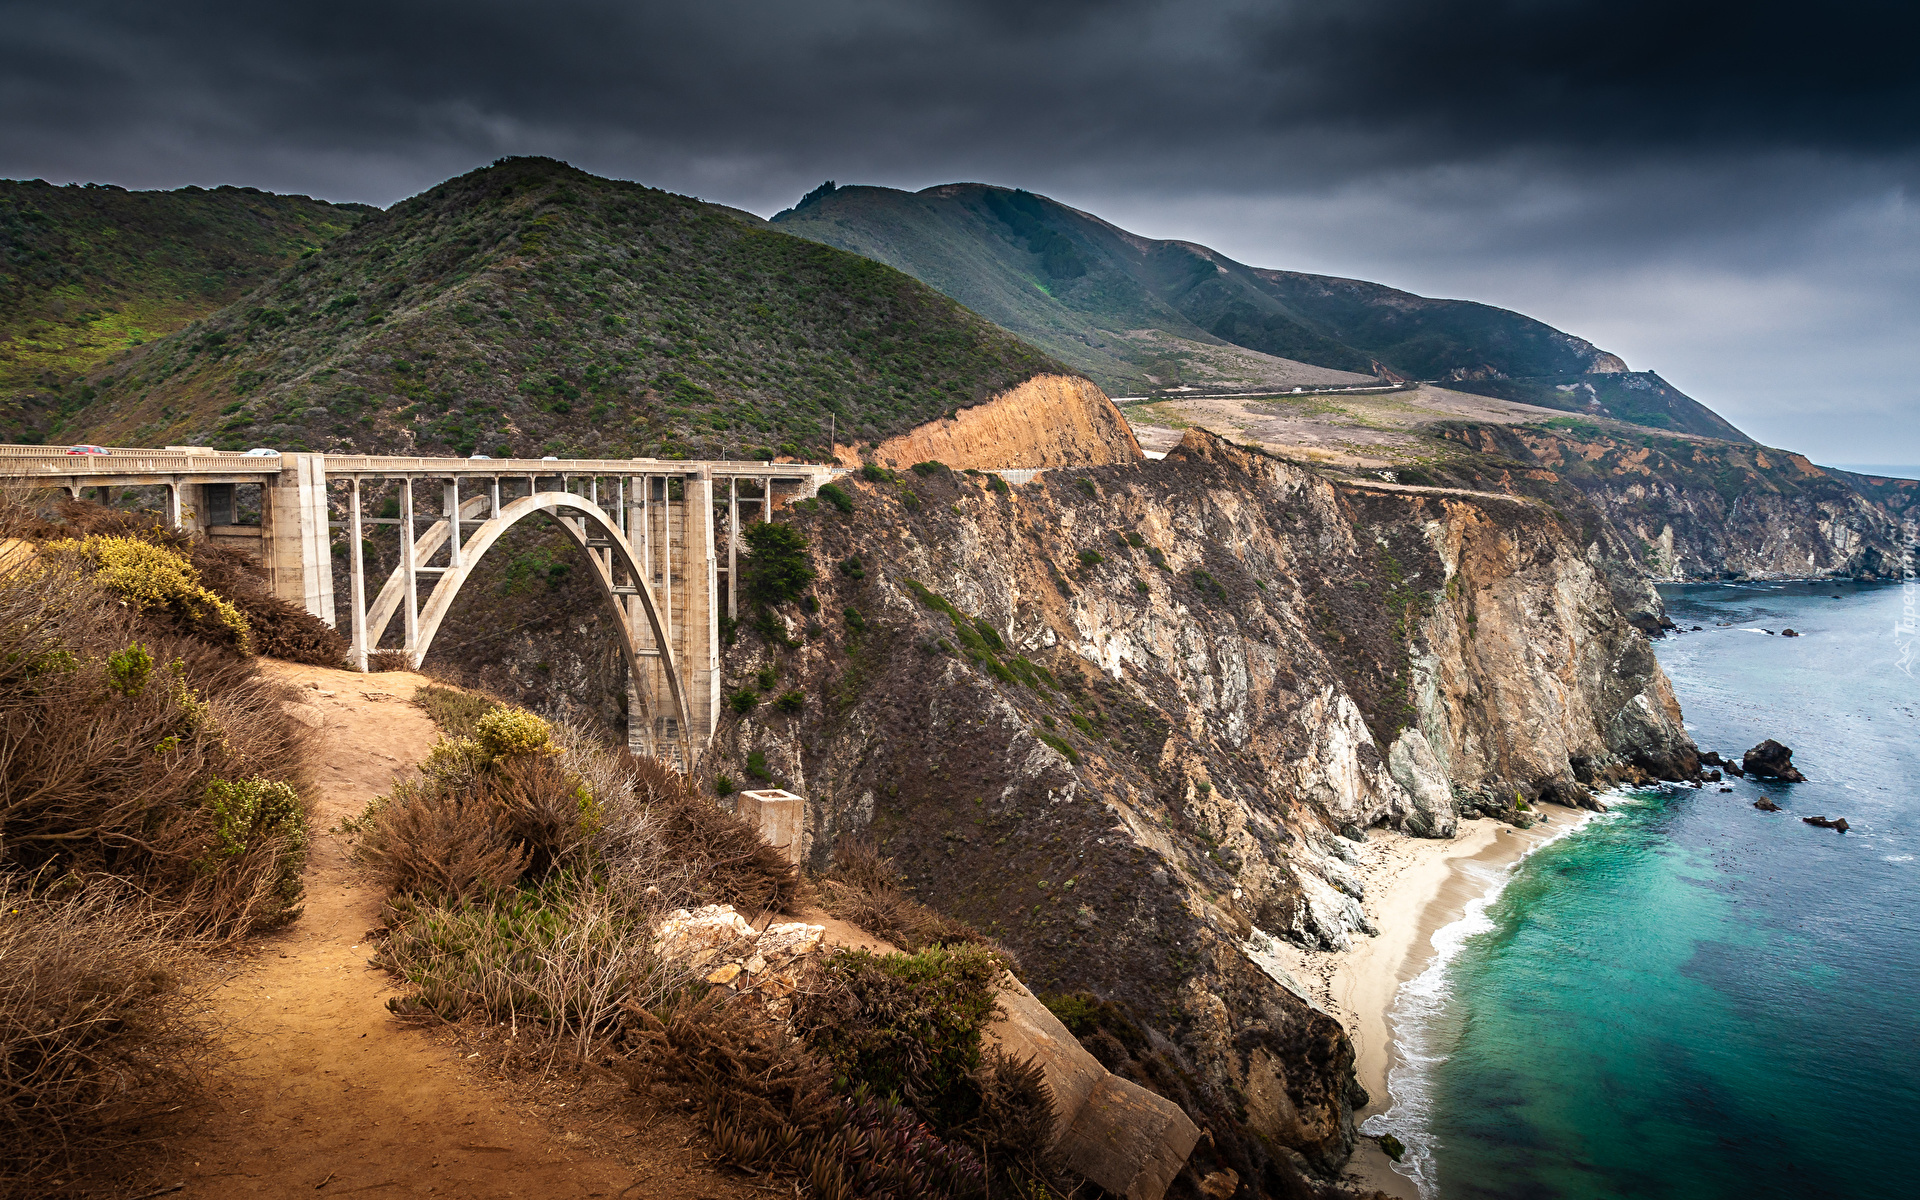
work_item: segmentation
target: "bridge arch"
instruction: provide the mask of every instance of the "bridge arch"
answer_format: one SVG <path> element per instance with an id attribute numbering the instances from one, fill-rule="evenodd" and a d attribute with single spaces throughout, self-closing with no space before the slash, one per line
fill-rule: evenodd
<path id="1" fill-rule="evenodd" d="M 456 598 L 482 557 L 512 526 L 537 513 L 549 514 L 571 543 L 585 551 L 595 567 L 591 574 L 600 592 L 615 611 L 622 652 L 633 680 L 644 678 L 640 659 L 657 657 L 663 667 L 676 713 L 683 763 L 691 771 L 693 764 L 689 734 L 692 727 L 685 682 L 650 582 L 635 551 L 610 514 L 586 498 L 565 491 L 535 492 L 503 506 L 497 516 L 480 524 L 462 546 L 461 565 L 447 568 L 419 613 L 418 633 L 413 649 L 415 665 L 423 660 Z M 652 648 L 642 650 L 623 598 L 637 598 L 652 639 Z M 603 568 L 591 550 L 605 548 L 613 552 L 613 572 Z M 624 572 L 631 585 L 616 584 L 615 572 Z"/>

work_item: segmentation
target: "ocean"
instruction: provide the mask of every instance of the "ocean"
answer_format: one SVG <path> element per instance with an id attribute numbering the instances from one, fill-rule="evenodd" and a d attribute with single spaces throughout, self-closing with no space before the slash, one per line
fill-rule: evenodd
<path id="1" fill-rule="evenodd" d="M 1661 589 L 1681 633 L 1656 644 L 1697 744 L 1733 757 L 1770 736 L 1789 745 L 1807 782 L 1664 787 L 1609 795 L 1610 811 L 1543 845 L 1501 877 L 1487 879 L 1487 897 L 1435 937 L 1436 961 L 1396 999 L 1395 1026 L 1410 1063 L 1392 1074 L 1392 1108 L 1365 1126 L 1408 1143 L 1407 1166 L 1428 1198 L 1661 1197 L 1684 1199 L 1920 1196 L 1909 1156 L 1920 1133 L 1920 642 L 1906 665 L 1896 629 L 1903 589 L 1879 584 L 1682 585 Z M 1807 814 L 1847 818 L 1845 834 L 1802 823 Z M 1751 806 L 1766 795 L 1784 811 L 1768 814 Z"/>

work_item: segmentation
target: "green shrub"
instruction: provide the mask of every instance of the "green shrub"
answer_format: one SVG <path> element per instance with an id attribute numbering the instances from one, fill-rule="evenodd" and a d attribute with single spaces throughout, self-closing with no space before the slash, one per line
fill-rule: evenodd
<path id="1" fill-rule="evenodd" d="M 136 642 L 109 655 L 107 662 L 109 688 L 125 696 L 132 697 L 142 694 L 153 669 L 154 662 L 151 654 L 144 645 Z"/>
<path id="2" fill-rule="evenodd" d="M 1033 730 L 1035 736 L 1067 758 L 1072 763 L 1077 764 L 1081 761 L 1076 750 L 1062 738 L 1041 730 Z"/>
<path id="3" fill-rule="evenodd" d="M 838 568 L 842 573 L 856 580 L 863 579 L 865 575 L 864 565 L 859 556 L 855 555 L 841 561 Z"/>
<path id="4" fill-rule="evenodd" d="M 744 715 L 752 711 L 760 702 L 762 698 L 760 693 L 751 689 L 742 689 L 728 698 L 728 705 L 735 713 Z"/>
<path id="5" fill-rule="evenodd" d="M 797 714 L 804 708 L 805 700 L 803 692 L 796 690 L 790 690 L 781 694 L 776 701 L 776 706 L 780 711 L 790 714 Z"/>
<path id="6" fill-rule="evenodd" d="M 880 1095 L 899 1096 L 941 1129 L 961 1125 L 978 1114 L 980 1096 L 972 1077 L 982 1066 L 981 1033 L 994 1012 L 999 981 L 1008 968 L 1002 956 L 979 945 L 936 946 L 914 954 L 878 955 L 863 951 L 840 951 L 821 961 L 817 988 L 797 996 L 792 1025 L 805 1044 L 832 1064 L 837 1077 L 867 1085 Z"/>
<path id="7" fill-rule="evenodd" d="M 1130 547 L 1137 548 L 1144 548 L 1146 545 L 1145 539 L 1138 533 L 1130 531 L 1124 534 L 1124 540 Z"/>
<path id="8" fill-rule="evenodd" d="M 724 796 L 732 795 L 737 789 L 734 780 L 726 774 L 719 774 L 715 776 L 714 787 L 715 795 Z"/>
<path id="9" fill-rule="evenodd" d="M 288 919 L 297 914 L 297 905 L 303 893 L 301 878 L 309 842 L 306 806 L 290 783 L 257 777 L 233 781 L 215 779 L 209 782 L 202 803 L 211 818 L 216 845 L 206 863 L 208 871 L 215 870 L 217 860 L 238 860 L 251 851 L 274 856 L 272 896 Z"/>
<path id="10" fill-rule="evenodd" d="M 1227 590 L 1210 573 L 1202 569 L 1194 569 L 1189 576 L 1195 589 L 1208 603 L 1228 600 Z"/>
<path id="11" fill-rule="evenodd" d="M 850 606 L 844 610 L 844 617 L 849 630 L 856 633 L 864 631 L 867 627 L 867 623 L 862 615 L 854 608 Z"/>
<path id="12" fill-rule="evenodd" d="M 996 473 L 988 476 L 988 485 L 994 492 L 1007 496 L 1010 492 L 1010 488 L 1005 479 L 1000 475 Z"/>
<path id="13" fill-rule="evenodd" d="M 1077 555 L 1083 567 L 1092 567 L 1100 564 L 1105 561 L 1104 557 L 1092 549 L 1082 549 Z"/>
<path id="14" fill-rule="evenodd" d="M 1089 498 L 1098 499 L 1099 493 L 1096 485 L 1092 479 L 1085 477 L 1076 480 L 1076 486 Z"/>
<path id="15" fill-rule="evenodd" d="M 763 783 L 770 783 L 774 782 L 775 777 L 768 767 L 766 762 L 765 753 L 760 750 L 754 750 L 749 753 L 746 766 L 746 772 L 752 778 Z"/>
<path id="16" fill-rule="evenodd" d="M 765 691 L 771 691 L 778 679 L 778 667 L 771 664 L 762 668 L 755 674 L 760 690 Z"/>
<path id="17" fill-rule="evenodd" d="M 762 605 L 776 605 L 798 598 L 817 576 L 807 557 L 808 542 L 792 525 L 762 522 L 748 527 L 743 536 L 751 553 L 744 571 L 745 592 L 752 602 Z"/>
<path id="18" fill-rule="evenodd" d="M 228 630 L 235 646 L 244 651 L 249 647 L 249 627 L 245 615 L 229 601 L 206 588 L 186 554 L 138 536 L 95 534 L 81 538 L 51 541 L 44 548 L 51 554 L 73 556 L 92 568 L 94 581 L 143 610 L 168 610 L 195 622 L 214 622 Z"/>
<path id="19" fill-rule="evenodd" d="M 854 511 L 854 504 L 851 496 L 837 485 L 829 483 L 821 485 L 818 491 L 818 497 L 824 500 L 843 513 L 850 513 Z"/>

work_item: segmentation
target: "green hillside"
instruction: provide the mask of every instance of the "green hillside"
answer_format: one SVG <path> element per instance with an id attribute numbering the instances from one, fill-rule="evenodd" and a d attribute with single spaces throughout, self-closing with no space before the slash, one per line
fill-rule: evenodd
<path id="1" fill-rule="evenodd" d="M 762 457 L 821 448 L 831 423 L 841 442 L 884 438 L 1062 365 L 890 266 L 773 230 L 754 217 L 640 185 L 600 179 L 550 159 L 514 158 L 449 181 L 370 218 L 237 302 L 94 377 L 92 402 L 67 423 L 70 436 L 144 444 L 181 441 L 294 450 Z"/>
<path id="2" fill-rule="evenodd" d="M 957 183 L 910 193 L 885 188 L 824 186 L 773 219 L 778 228 L 891 263 L 1084 371 L 1112 392 L 1150 391 L 1185 384 L 1228 388 L 1258 386 L 1260 381 L 1199 374 L 1189 368 L 1208 346 L 1231 346 L 1333 370 L 1447 381 L 1451 387 L 1741 441 L 1740 431 L 1668 385 L 1623 370 L 1625 364 L 1590 343 L 1520 314 L 1469 301 L 1431 299 L 1364 281 L 1249 267 L 1198 244 L 1142 238 L 1032 192 Z"/>
<path id="3" fill-rule="evenodd" d="M 238 298 L 270 274 L 337 236 L 372 209 L 230 187 L 139 192 L 101 185 L 54 186 L 41 181 L 0 180 L 0 439 L 35 438 L 86 397 L 73 382 L 114 355 L 164 336 Z"/>

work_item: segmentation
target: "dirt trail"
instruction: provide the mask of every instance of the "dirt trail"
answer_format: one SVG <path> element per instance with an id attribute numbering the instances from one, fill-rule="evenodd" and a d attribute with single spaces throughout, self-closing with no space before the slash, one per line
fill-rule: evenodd
<path id="1" fill-rule="evenodd" d="M 311 1196 L 607 1197 L 742 1200 L 757 1193 L 746 1180 L 706 1167 L 685 1126 L 671 1120 L 640 1130 L 570 1131 L 564 1105 L 519 1103 L 467 1061 L 452 1037 L 397 1022 L 388 1015 L 389 976 L 369 965 L 365 934 L 378 923 L 379 896 L 356 878 L 343 837 L 326 832 L 412 768 L 438 735 L 430 720 L 408 701 L 425 678 L 407 673 L 366 674 L 265 662 L 265 670 L 301 688 L 301 718 L 316 727 L 314 832 L 304 916 L 287 930 L 251 943 L 249 955 L 231 961 L 216 1000 L 232 1027 L 236 1067 L 192 1131 L 170 1141 L 171 1178 L 187 1181 L 182 1197 Z M 619 1139 L 617 1152 L 603 1152 L 595 1137 Z"/>

